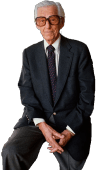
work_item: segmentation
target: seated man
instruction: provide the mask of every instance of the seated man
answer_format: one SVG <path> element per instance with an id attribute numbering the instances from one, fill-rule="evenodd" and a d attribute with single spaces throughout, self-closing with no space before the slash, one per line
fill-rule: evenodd
<path id="1" fill-rule="evenodd" d="M 55 155 L 60 165 L 60 170 L 67 170 L 70 166 L 70 170 L 76 169 L 77 170 L 81 170 L 88 156 L 91 140 L 91 121 L 90 116 L 93 110 L 94 104 L 95 81 L 92 61 L 87 45 L 79 41 L 67 38 L 60 34 L 60 30 L 64 26 L 65 18 L 65 14 L 63 9 L 60 3 L 56 3 L 52 1 L 43 1 L 35 6 L 35 20 L 36 26 L 40 31 L 44 39 L 44 40 L 36 44 L 34 44 L 24 49 L 23 56 L 23 64 L 21 73 L 20 78 L 18 84 L 20 91 L 21 97 L 21 101 L 24 106 L 24 110 L 22 118 L 18 121 L 14 128 L 14 132 L 4 146 L 2 151 L 3 163 L 3 170 L 28 170 L 33 164 L 37 157 L 42 145 L 46 140 L 49 144 L 48 150 Z"/>

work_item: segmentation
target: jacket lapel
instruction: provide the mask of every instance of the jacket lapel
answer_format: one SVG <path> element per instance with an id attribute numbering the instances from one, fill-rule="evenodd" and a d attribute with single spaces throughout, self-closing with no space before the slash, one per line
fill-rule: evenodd
<path id="1" fill-rule="evenodd" d="M 58 70 L 57 84 L 56 91 L 56 97 L 54 105 L 55 106 L 61 94 L 63 89 L 64 89 L 65 84 L 67 80 L 68 74 L 70 70 L 70 67 L 72 62 L 73 54 L 70 50 L 71 48 L 70 44 L 69 44 L 67 39 L 65 37 L 61 36 L 60 51 L 59 65 Z"/>
<path id="2" fill-rule="evenodd" d="M 51 108 L 53 104 L 52 100 L 52 96 L 50 82 L 48 70 L 47 61 L 47 57 L 45 53 L 44 45 L 44 41 L 40 42 L 37 49 L 36 50 L 36 56 L 35 57 L 38 63 L 39 63 L 38 66 L 39 71 L 41 76 L 41 80 L 40 83 L 42 83 L 44 91 L 44 92 L 47 96 L 48 99 L 51 106 Z"/>

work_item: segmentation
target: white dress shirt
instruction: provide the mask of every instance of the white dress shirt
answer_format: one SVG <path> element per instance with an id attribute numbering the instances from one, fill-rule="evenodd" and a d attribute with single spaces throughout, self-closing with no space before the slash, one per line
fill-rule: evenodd
<path id="1" fill-rule="evenodd" d="M 55 55 L 56 71 L 56 76 L 58 76 L 58 68 L 59 62 L 60 50 L 60 46 L 61 34 L 59 37 L 52 45 L 55 49 L 54 51 Z M 45 120 L 41 118 L 33 118 L 34 123 L 37 127 L 38 125 L 37 124 L 41 122 L 45 122 Z M 47 48 L 49 45 L 44 38 L 44 47 L 47 58 L 48 56 L 48 52 Z M 66 129 L 67 129 L 73 133 L 75 134 L 71 128 L 67 125 Z"/>

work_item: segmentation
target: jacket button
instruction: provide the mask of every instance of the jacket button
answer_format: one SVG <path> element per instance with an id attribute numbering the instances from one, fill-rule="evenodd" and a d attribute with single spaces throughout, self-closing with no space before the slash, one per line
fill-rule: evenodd
<path id="1" fill-rule="evenodd" d="M 26 116 L 28 120 L 28 116 L 26 114 Z"/>
<path id="2" fill-rule="evenodd" d="M 53 115 L 56 115 L 56 112 L 54 112 Z"/>

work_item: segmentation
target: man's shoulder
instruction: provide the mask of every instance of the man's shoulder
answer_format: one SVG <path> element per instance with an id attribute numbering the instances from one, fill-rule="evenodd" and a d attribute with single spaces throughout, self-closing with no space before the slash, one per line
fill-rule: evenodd
<path id="1" fill-rule="evenodd" d="M 43 39 L 42 41 L 35 43 L 25 48 L 28 52 L 32 51 L 33 52 L 37 50 L 37 49 L 43 45 Z"/>
<path id="2" fill-rule="evenodd" d="M 62 39 L 66 39 L 64 40 L 72 47 L 76 49 L 81 49 L 88 46 L 87 45 L 87 44 L 82 41 L 74 39 L 73 39 L 66 37 L 62 36 Z"/>

